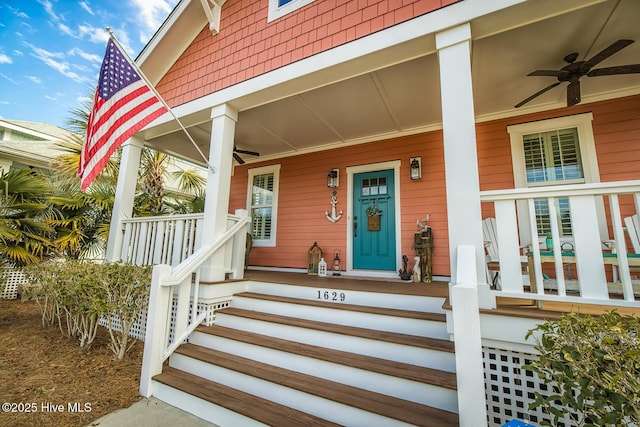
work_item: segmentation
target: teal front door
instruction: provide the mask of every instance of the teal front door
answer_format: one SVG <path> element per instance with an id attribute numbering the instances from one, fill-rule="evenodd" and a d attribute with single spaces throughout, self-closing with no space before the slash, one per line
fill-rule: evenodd
<path id="1" fill-rule="evenodd" d="M 353 269 L 388 270 L 395 271 L 396 263 L 396 256 L 394 170 L 383 170 L 381 171 L 369 172 L 354 174 L 353 215 Z"/>

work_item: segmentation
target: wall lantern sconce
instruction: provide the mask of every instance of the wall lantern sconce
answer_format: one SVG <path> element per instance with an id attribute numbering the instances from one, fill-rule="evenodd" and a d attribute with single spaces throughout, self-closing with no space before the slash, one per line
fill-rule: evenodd
<path id="1" fill-rule="evenodd" d="M 414 157 L 410 159 L 410 176 L 411 180 L 416 180 L 421 178 L 421 157 Z"/>
<path id="2" fill-rule="evenodd" d="M 327 176 L 327 187 L 331 188 L 335 188 L 338 187 L 339 183 L 339 169 L 333 169 L 331 170 L 330 170 Z"/>

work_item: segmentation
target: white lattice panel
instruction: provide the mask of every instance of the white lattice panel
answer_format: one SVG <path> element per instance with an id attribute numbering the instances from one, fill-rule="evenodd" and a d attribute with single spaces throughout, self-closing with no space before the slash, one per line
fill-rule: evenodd
<path id="1" fill-rule="evenodd" d="M 206 313 L 205 317 L 202 324 L 206 326 L 213 325 L 215 318 L 215 311 L 230 306 L 230 299 L 225 301 L 212 302 L 198 302 L 197 307 L 197 314 Z M 147 308 L 145 307 L 132 327 L 128 336 L 144 341 L 146 332 Z M 172 342 L 174 329 L 175 310 L 177 302 L 177 298 L 174 297 L 172 304 L 169 341 Z M 113 317 L 112 322 L 112 326 L 114 329 L 119 331 L 121 327 L 119 319 Z M 107 327 L 107 319 L 103 316 L 98 323 L 102 326 Z M 191 305 L 189 316 L 191 316 L 193 303 Z"/>
<path id="2" fill-rule="evenodd" d="M 538 357 L 535 355 L 502 349 L 484 347 L 483 352 L 485 375 L 485 387 L 487 398 L 487 410 L 490 426 L 501 426 L 511 420 L 516 419 L 538 425 L 544 420 L 552 423 L 552 417 L 544 412 L 542 408 L 529 409 L 529 404 L 535 400 L 535 392 L 548 396 L 551 392 L 548 386 L 541 381 L 533 372 L 522 369 L 523 365 Z M 568 418 L 557 423 L 557 427 L 570 427 L 572 424 Z"/>
<path id="3" fill-rule="evenodd" d="M 2 276 L 4 283 L 0 287 L 1 292 L 0 294 L 0 298 L 7 299 L 16 299 L 18 295 L 18 291 L 21 286 L 22 285 L 27 283 L 27 279 L 22 273 L 21 271 L 12 269 L 4 269 Z"/>

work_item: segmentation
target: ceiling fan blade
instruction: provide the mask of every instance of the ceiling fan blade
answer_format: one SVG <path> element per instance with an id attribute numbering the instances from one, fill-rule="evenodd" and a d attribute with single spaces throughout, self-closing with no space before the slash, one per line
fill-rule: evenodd
<path id="1" fill-rule="evenodd" d="M 514 106 L 514 108 L 518 108 L 551 89 L 562 83 L 560 82 L 556 82 L 552 84 L 537 92 L 531 96 L 520 102 Z"/>
<path id="2" fill-rule="evenodd" d="M 577 104 L 581 101 L 580 86 L 580 81 L 576 80 L 569 83 L 567 90 L 567 106 L 570 107 Z"/>
<path id="3" fill-rule="evenodd" d="M 625 74 L 640 73 L 640 64 L 633 64 L 629 65 L 617 66 L 612 67 L 608 67 L 592 70 L 586 75 L 589 77 L 610 75 Z"/>
<path id="4" fill-rule="evenodd" d="M 233 152 L 233 157 L 240 165 L 245 164 L 245 162 L 238 154 L 234 153 Z"/>
<path id="5" fill-rule="evenodd" d="M 564 74 L 569 74 L 565 71 L 561 70 L 536 70 L 526 75 L 529 76 L 550 76 L 557 77 Z"/>
<path id="6" fill-rule="evenodd" d="M 609 46 L 597 54 L 587 61 L 586 61 L 584 65 L 588 65 L 590 67 L 594 66 L 620 50 L 633 43 L 634 43 L 634 40 L 622 39 L 613 43 Z"/>
<path id="7" fill-rule="evenodd" d="M 258 152 L 245 150 L 239 149 L 234 149 L 235 152 L 243 154 L 251 155 L 255 156 L 259 156 L 260 155 Z"/>

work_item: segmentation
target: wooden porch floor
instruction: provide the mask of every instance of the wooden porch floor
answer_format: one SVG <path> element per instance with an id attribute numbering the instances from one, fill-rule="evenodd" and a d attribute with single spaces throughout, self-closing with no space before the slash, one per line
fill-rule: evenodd
<path id="1" fill-rule="evenodd" d="M 280 272 L 256 270 L 246 270 L 244 279 L 274 283 L 278 283 L 326 289 L 337 289 L 422 296 L 446 297 L 445 308 L 449 308 L 448 299 L 448 282 L 438 281 L 431 283 L 418 283 L 406 282 L 399 279 L 369 278 L 342 275 L 322 277 L 300 273 Z M 544 301 L 544 309 L 537 308 L 533 302 L 526 299 L 507 298 L 497 297 L 497 309 L 480 311 L 497 315 L 534 318 L 535 319 L 551 319 L 560 317 L 563 313 L 574 312 L 589 314 L 600 314 L 613 308 L 612 306 L 548 301 Z M 640 308 L 615 307 L 619 313 L 640 316 Z"/>

